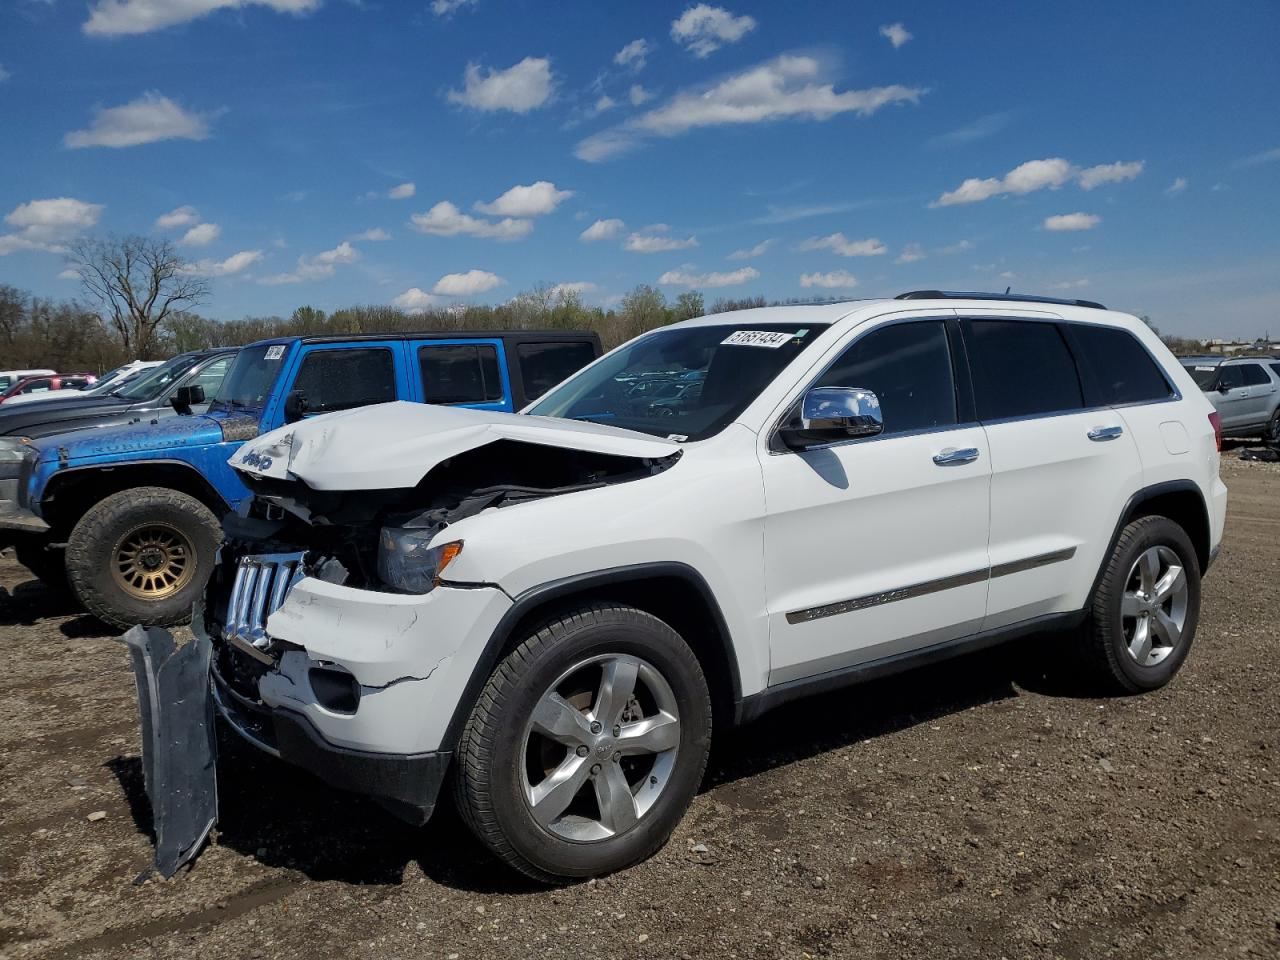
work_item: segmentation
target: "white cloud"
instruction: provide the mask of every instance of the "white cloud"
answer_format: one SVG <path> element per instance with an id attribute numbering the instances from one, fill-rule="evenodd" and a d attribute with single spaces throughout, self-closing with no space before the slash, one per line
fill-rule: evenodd
<path id="1" fill-rule="evenodd" d="M 633 84 L 629 90 L 628 97 L 632 106 L 641 106 L 652 98 L 652 93 L 639 84 Z"/>
<path id="2" fill-rule="evenodd" d="M 904 248 L 901 254 L 895 259 L 895 263 L 902 264 L 916 262 L 925 258 L 926 254 L 920 244 L 916 243 L 909 243 Z"/>
<path id="3" fill-rule="evenodd" d="M 912 39 L 913 35 L 907 31 L 902 23 L 898 22 L 887 25 L 882 25 L 879 29 L 879 34 L 889 40 L 895 49 L 899 48 Z"/>
<path id="4" fill-rule="evenodd" d="M 217 224 L 209 223 L 200 223 L 188 229 L 179 242 L 183 246 L 205 246 L 211 243 L 220 236 L 221 230 Z"/>
<path id="5" fill-rule="evenodd" d="M 536 217 L 549 214 L 555 211 L 559 204 L 573 195 L 573 191 L 557 189 L 554 183 L 543 180 L 531 184 L 514 186 L 496 199 L 488 203 L 476 202 L 473 206 L 478 211 L 493 216 L 523 218 Z"/>
<path id="6" fill-rule="evenodd" d="M 797 249 L 804 251 L 827 249 L 843 257 L 876 256 L 887 253 L 887 247 L 876 238 L 853 241 L 847 239 L 841 231 L 824 237 L 811 237 L 801 243 Z"/>
<path id="7" fill-rule="evenodd" d="M 212 277 L 223 277 L 238 273 L 262 259 L 262 252 L 258 250 L 250 250 L 237 252 L 224 260 L 203 259 L 188 265 L 185 272 Z"/>
<path id="8" fill-rule="evenodd" d="M 432 294 L 428 293 L 417 287 L 412 287 L 396 297 L 391 301 L 392 305 L 401 309 L 410 314 L 419 314 L 440 302 L 438 298 Z"/>
<path id="9" fill-rule="evenodd" d="M 1043 228 L 1050 231 L 1060 232 L 1069 231 L 1079 231 L 1091 229 L 1101 221 L 1101 216 L 1080 212 L 1067 214 L 1050 216 L 1043 221 Z"/>
<path id="10" fill-rule="evenodd" d="M 1009 112 L 999 112 L 985 115 L 965 125 L 929 139 L 929 145 L 935 147 L 955 146 L 981 140 L 1000 132 L 1013 120 L 1013 114 Z"/>
<path id="11" fill-rule="evenodd" d="M 591 111 L 593 115 L 597 115 L 611 109 L 617 105 L 616 101 L 611 97 L 607 95 L 603 95 L 598 98 Z"/>
<path id="12" fill-rule="evenodd" d="M 580 234 L 580 241 L 588 243 L 612 239 L 621 235 L 625 229 L 625 224 L 621 219 L 611 218 L 597 220 Z"/>
<path id="13" fill-rule="evenodd" d="M 1185 191 L 1189 185 L 1188 180 L 1184 177 L 1177 177 L 1168 188 L 1164 191 L 1167 196 L 1175 196 Z"/>
<path id="14" fill-rule="evenodd" d="M 648 254 L 693 248 L 699 246 L 696 237 L 690 236 L 684 239 L 680 239 L 666 235 L 669 229 L 666 224 L 653 224 L 629 235 L 623 245 L 627 251 Z"/>
<path id="15" fill-rule="evenodd" d="M 405 199 L 412 198 L 416 192 L 416 186 L 414 182 L 405 182 L 394 187 L 388 191 L 387 196 L 390 199 Z"/>
<path id="16" fill-rule="evenodd" d="M 57 273 L 57 278 L 64 280 L 78 280 L 80 276 L 79 272 L 76 270 L 71 268 L 67 268 Z"/>
<path id="17" fill-rule="evenodd" d="M 735 16 L 727 10 L 704 3 L 700 3 L 685 10 L 679 18 L 671 23 L 671 37 L 699 58 L 705 58 L 724 44 L 735 43 L 758 26 L 755 19 L 747 15 Z"/>
<path id="18" fill-rule="evenodd" d="M 19 250 L 36 250 L 48 252 L 63 252 L 60 242 L 71 238 L 96 225 L 104 208 L 102 204 L 94 204 L 67 197 L 29 201 L 13 209 L 4 219 L 14 232 L 0 236 L 0 257 Z"/>
<path id="19" fill-rule="evenodd" d="M 448 274 L 440 278 L 433 288 L 433 294 L 448 296 L 468 296 L 485 292 L 505 283 L 504 279 L 490 272 L 477 269 L 473 269 L 464 273 Z"/>
<path id="20" fill-rule="evenodd" d="M 438 17 L 448 17 L 462 8 L 475 5 L 478 0 L 432 0 L 430 7 L 433 13 Z"/>
<path id="21" fill-rule="evenodd" d="M 121 106 L 96 110 L 92 125 L 87 129 L 69 132 L 64 137 L 64 146 L 75 149 L 93 147 L 123 148 L 174 139 L 201 141 L 210 137 L 209 123 L 210 115 L 188 112 L 177 103 L 155 91 L 148 91 L 137 99 Z"/>
<path id="22" fill-rule="evenodd" d="M 939 248 L 937 252 L 944 255 L 952 255 L 969 251 L 974 248 L 974 243 L 967 239 L 965 239 L 953 244 Z"/>
<path id="23" fill-rule="evenodd" d="M 411 226 L 419 232 L 440 236 L 468 236 L 506 241 L 521 239 L 529 234 L 533 228 L 532 220 L 507 218 L 497 221 L 484 220 L 464 213 L 450 201 L 441 201 L 425 213 L 413 214 L 410 219 Z"/>
<path id="24" fill-rule="evenodd" d="M 376 242 L 387 241 L 391 239 L 391 234 L 383 228 L 372 228 L 347 238 L 352 241 L 363 241 Z"/>
<path id="25" fill-rule="evenodd" d="M 1280 147 L 1271 149 L 1250 155 L 1242 158 L 1232 163 L 1232 167 L 1237 169 L 1250 167 L 1273 162 L 1280 161 Z"/>
<path id="26" fill-rule="evenodd" d="M 310 12 L 319 7 L 322 0 L 99 0 L 91 9 L 89 18 L 82 26 L 83 32 L 93 35 L 118 35 L 143 34 L 198 19 L 218 10 L 260 6 L 282 13 L 302 14 Z"/>
<path id="27" fill-rule="evenodd" d="M 548 103 L 554 91 L 554 82 L 550 68 L 550 59 L 527 57 L 507 70 L 496 70 L 469 63 L 464 72 L 464 90 L 450 90 L 447 95 L 449 101 L 487 112 L 502 110 L 525 114 Z"/>
<path id="28" fill-rule="evenodd" d="M 814 57 L 786 55 L 733 75 L 709 87 L 682 90 L 665 103 L 612 128 L 580 140 L 574 152 L 581 159 L 595 163 L 634 149 L 641 141 L 654 137 L 674 137 L 695 129 L 735 124 L 750 124 L 800 118 L 823 121 L 846 112 L 866 116 L 889 104 L 917 101 L 924 90 L 899 85 L 837 92 L 832 84 L 820 82 L 821 66 Z"/>
<path id="29" fill-rule="evenodd" d="M 1052 289 L 1058 289 L 1063 290 L 1080 288 L 1090 286 L 1090 281 L 1086 278 L 1080 278 L 1080 279 L 1058 282 L 1051 285 Z"/>
<path id="30" fill-rule="evenodd" d="M 807 288 L 817 287 L 831 289 L 849 289 L 857 286 L 858 282 L 854 276 L 843 270 L 824 273 L 816 272 L 800 276 L 800 286 Z"/>
<path id="31" fill-rule="evenodd" d="M 1043 189 L 1055 190 L 1074 180 L 1084 189 L 1089 190 L 1104 183 L 1117 182 L 1134 179 L 1143 171 L 1144 161 L 1110 163 L 1082 169 L 1059 157 L 1024 162 L 1001 178 L 968 178 L 955 190 L 944 193 L 931 207 L 974 203 L 1005 194 L 1023 195 Z"/>
<path id="32" fill-rule="evenodd" d="M 261 278 L 259 282 L 268 285 L 276 285 L 298 283 L 306 281 L 323 279 L 333 275 L 337 266 L 350 264 L 360 260 L 359 251 L 348 241 L 343 240 L 337 247 L 312 256 L 299 256 L 296 270 L 290 273 L 278 274 Z"/>
<path id="33" fill-rule="evenodd" d="M 630 67 L 636 71 L 643 69 L 646 64 L 647 56 L 651 52 L 649 43 L 644 38 L 633 41 L 625 45 L 614 57 L 614 63 L 619 66 Z"/>
<path id="34" fill-rule="evenodd" d="M 4 82 L 11 78 L 12 75 L 11 72 L 4 68 L 3 64 L 0 64 L 0 82 Z"/>
<path id="35" fill-rule="evenodd" d="M 596 290 L 596 284 L 586 281 L 561 282 L 552 286 L 548 292 L 553 298 L 560 299 L 572 295 L 578 295 Z"/>
<path id="36" fill-rule="evenodd" d="M 1128 181 L 1136 178 L 1143 170 L 1145 165 L 1143 161 L 1134 162 L 1119 162 L 1099 165 L 1081 170 L 1078 175 L 1078 182 L 1083 189 L 1090 190 L 1097 186 L 1107 183 Z"/>
<path id="37" fill-rule="evenodd" d="M 185 205 L 175 209 L 158 217 L 155 222 L 155 227 L 164 230 L 175 229 L 194 225 L 200 221 L 199 213 L 193 206 Z"/>
<path id="38" fill-rule="evenodd" d="M 738 285 L 760 277 L 759 271 L 752 267 L 744 267 L 737 270 L 728 272 L 714 272 L 703 274 L 693 274 L 684 269 L 673 270 L 665 273 L 658 280 L 659 285 L 714 288 Z"/>
<path id="39" fill-rule="evenodd" d="M 744 260 L 756 258 L 764 254 L 775 241 L 772 239 L 766 239 L 752 247 L 737 250 L 729 254 L 725 259 L 734 260 Z"/>

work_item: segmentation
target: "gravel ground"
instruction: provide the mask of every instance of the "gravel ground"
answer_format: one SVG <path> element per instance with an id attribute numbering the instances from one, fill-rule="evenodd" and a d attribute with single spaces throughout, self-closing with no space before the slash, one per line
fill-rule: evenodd
<path id="1" fill-rule="evenodd" d="M 1280 957 L 1280 626 L 1280 467 L 1230 460 L 1222 468 L 1232 496 L 1225 551 L 1207 581 L 1200 631 L 1190 661 L 1170 688 L 1144 697 L 1093 700 L 1051 672 L 1054 635 L 781 709 L 727 739 L 713 758 L 703 790 L 667 848 L 649 862 L 612 878 L 555 890 L 528 886 L 489 859 L 447 807 L 423 830 L 408 829 L 378 810 L 224 739 L 221 772 L 222 821 L 213 845 L 173 881 L 138 880 L 151 860 L 150 814 L 142 794 L 133 685 L 125 650 L 112 633 L 36 583 L 12 559 L 0 559 L 0 879 L 0 957 L 354 958 L 703 957 Z"/>

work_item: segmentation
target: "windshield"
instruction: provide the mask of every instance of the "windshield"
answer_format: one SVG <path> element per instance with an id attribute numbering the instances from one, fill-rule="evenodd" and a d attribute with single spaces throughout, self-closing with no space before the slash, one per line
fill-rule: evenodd
<path id="1" fill-rule="evenodd" d="M 286 349 L 285 345 L 276 344 L 256 347 L 247 347 L 239 351 L 210 409 L 260 411 L 263 407 L 281 368 Z"/>
<path id="2" fill-rule="evenodd" d="M 1218 377 L 1218 366 L 1214 364 L 1200 364 L 1186 363 L 1185 367 L 1201 390 L 1207 392 L 1213 389 Z"/>
<path id="3" fill-rule="evenodd" d="M 133 401 L 149 400 L 155 398 L 174 382 L 193 367 L 202 358 L 192 355 L 183 355 L 172 359 L 143 373 L 138 379 L 122 385 L 117 390 L 113 391 L 113 395 Z"/>
<path id="4" fill-rule="evenodd" d="M 659 330 L 628 344 L 554 389 L 529 409 L 528 414 L 597 422 L 680 440 L 696 440 L 711 436 L 733 421 L 779 372 L 827 327 L 816 323 L 808 326 L 744 323 Z"/>

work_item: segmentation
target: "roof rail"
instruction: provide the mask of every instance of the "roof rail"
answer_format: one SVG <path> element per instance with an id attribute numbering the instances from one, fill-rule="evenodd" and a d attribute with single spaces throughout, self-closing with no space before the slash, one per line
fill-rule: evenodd
<path id="1" fill-rule="evenodd" d="M 927 290 L 919 290 L 901 293 L 894 299 L 901 300 L 932 299 L 964 299 L 1021 302 L 1029 302 L 1076 306 L 1098 309 L 1107 309 L 1103 304 L 1094 301 L 1031 295 L 1020 295 L 978 292 Z"/>

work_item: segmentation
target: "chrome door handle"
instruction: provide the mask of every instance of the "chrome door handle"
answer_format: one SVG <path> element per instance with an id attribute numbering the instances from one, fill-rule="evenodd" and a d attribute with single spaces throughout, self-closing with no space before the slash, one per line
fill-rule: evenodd
<path id="1" fill-rule="evenodd" d="M 947 448 L 932 457 L 934 463 L 940 466 L 954 465 L 970 463 L 978 459 L 980 451 L 976 448 Z"/>
<path id="2" fill-rule="evenodd" d="M 1096 427 L 1089 431 L 1087 435 L 1090 440 L 1098 442 L 1113 440 L 1121 436 L 1123 432 L 1123 427 L 1118 426 Z"/>

